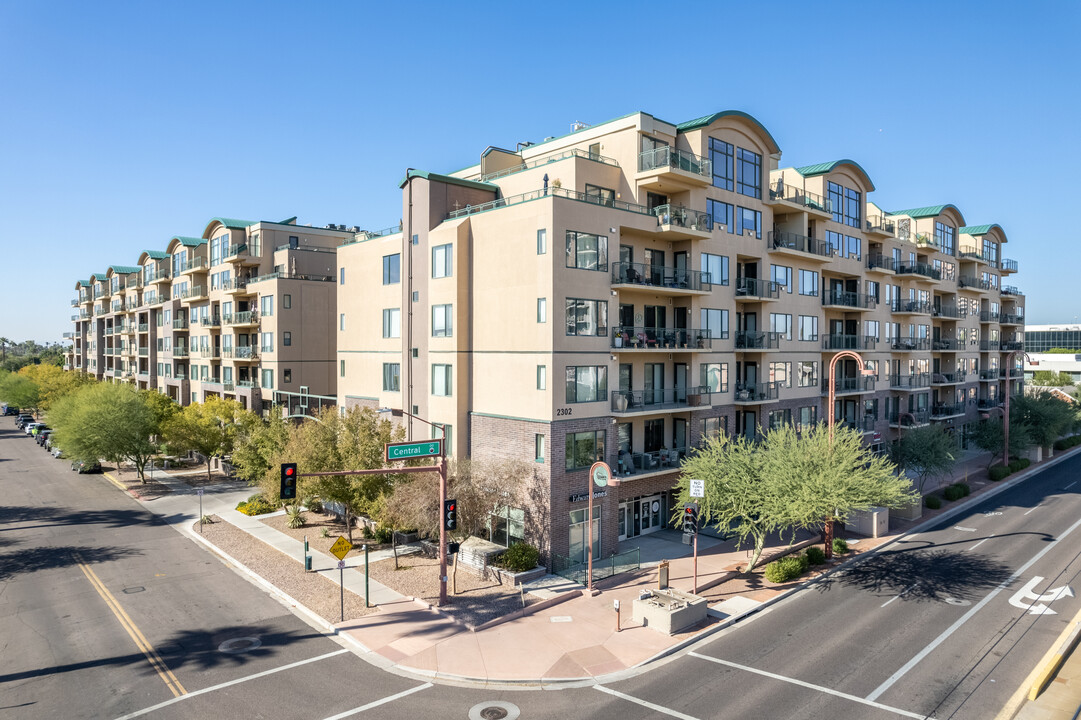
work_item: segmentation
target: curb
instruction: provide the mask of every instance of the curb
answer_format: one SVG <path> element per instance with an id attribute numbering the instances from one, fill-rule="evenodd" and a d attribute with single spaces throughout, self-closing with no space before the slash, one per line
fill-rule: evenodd
<path id="1" fill-rule="evenodd" d="M 1075 620 L 1073 627 L 1066 639 L 1062 641 L 1051 660 L 1046 663 L 1029 690 L 1028 699 L 1033 702 L 1037 698 L 1057 672 L 1066 658 L 1071 654 L 1076 647 L 1081 636 L 1081 623 Z"/>
<path id="2" fill-rule="evenodd" d="M 995 717 L 995 720 L 1012 720 L 1025 704 L 1036 699 L 1031 694 L 1037 687 L 1037 680 L 1042 688 L 1077 645 L 1078 631 L 1081 626 L 1081 609 L 1056 640 Z M 1074 647 L 1066 650 L 1071 641 Z"/>

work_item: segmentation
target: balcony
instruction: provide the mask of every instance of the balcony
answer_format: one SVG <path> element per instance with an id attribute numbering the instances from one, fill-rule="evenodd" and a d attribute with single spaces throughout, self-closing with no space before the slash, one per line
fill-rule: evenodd
<path id="1" fill-rule="evenodd" d="M 926 301 L 895 299 L 890 306 L 891 312 L 895 314 L 916 314 L 931 315 L 933 310 L 931 303 Z"/>
<path id="2" fill-rule="evenodd" d="M 793 186 L 787 185 L 781 179 L 770 185 L 768 202 L 775 204 L 783 203 L 802 211 L 807 211 L 824 219 L 832 218 L 831 204 L 829 199 Z"/>
<path id="3" fill-rule="evenodd" d="M 902 412 L 893 412 L 888 415 L 888 421 L 891 428 L 914 428 L 928 425 L 930 421 L 930 414 L 927 409 Z"/>
<path id="4" fill-rule="evenodd" d="M 806 259 L 811 259 L 823 262 L 829 262 L 832 258 L 832 249 L 822 240 L 790 232 L 776 231 L 770 231 L 767 235 L 767 252 L 774 252 L 792 255 Z"/>
<path id="5" fill-rule="evenodd" d="M 227 314 L 222 316 L 222 324 L 229 326 L 248 326 L 258 324 L 259 320 L 258 311 L 244 311 L 233 314 Z"/>
<path id="6" fill-rule="evenodd" d="M 163 283 L 170 280 L 170 272 L 168 268 L 162 268 L 145 275 L 145 284 L 148 285 Z"/>
<path id="7" fill-rule="evenodd" d="M 979 371 L 979 380 L 982 382 L 997 382 L 1000 378 L 998 367 Z"/>
<path id="8" fill-rule="evenodd" d="M 1003 286 L 1001 289 L 1001 294 L 1008 296 L 1022 296 L 1025 294 L 1015 286 Z"/>
<path id="9" fill-rule="evenodd" d="M 749 332 L 744 331 L 735 333 L 735 347 L 737 352 L 760 351 L 778 349 L 781 334 L 777 332 Z"/>
<path id="10" fill-rule="evenodd" d="M 979 345 L 980 352 L 994 352 L 999 350 L 1000 343 L 996 340 L 981 340 Z"/>
<path id="11" fill-rule="evenodd" d="M 668 295 L 686 295 L 711 292 L 710 274 L 697 271 L 636 263 L 617 262 L 612 265 L 612 286 L 630 289 L 647 288 L 653 291 L 659 290 Z"/>
<path id="12" fill-rule="evenodd" d="M 896 272 L 897 261 L 891 257 L 877 253 L 870 253 L 867 258 L 866 265 L 869 271 L 888 273 L 892 274 Z"/>
<path id="13" fill-rule="evenodd" d="M 184 302 L 188 303 L 207 299 L 207 290 L 206 286 L 198 285 L 183 290 L 179 295 L 179 299 Z"/>
<path id="14" fill-rule="evenodd" d="M 896 223 L 892 220 L 880 215 L 872 215 L 866 217 L 865 224 L 865 231 L 868 233 L 894 237 L 896 230 Z"/>
<path id="15" fill-rule="evenodd" d="M 960 373 L 948 373 L 934 372 L 931 377 L 931 386 L 944 385 L 952 385 L 961 383 L 965 381 L 964 375 Z"/>
<path id="16" fill-rule="evenodd" d="M 656 389 L 632 391 L 611 391 L 611 411 L 615 414 L 625 415 L 636 414 L 648 414 L 657 412 L 711 406 L 711 394 L 706 387 L 692 387 L 690 388 Z"/>
<path id="17" fill-rule="evenodd" d="M 252 256 L 247 243 L 236 244 L 229 246 L 223 249 L 223 261 L 237 263 L 243 265 L 259 265 L 260 259 Z"/>
<path id="18" fill-rule="evenodd" d="M 956 339 L 952 338 L 940 338 L 938 339 L 933 339 L 931 348 L 933 352 L 955 352 L 964 350 L 964 344 Z"/>
<path id="19" fill-rule="evenodd" d="M 834 382 L 834 395 L 840 395 L 856 394 L 863 393 L 874 392 L 876 380 L 875 376 L 870 376 L 842 377 L 836 378 Z M 829 393 L 829 379 L 823 379 L 821 384 L 823 393 Z"/>
<path id="20" fill-rule="evenodd" d="M 254 346 L 246 346 L 226 347 L 221 350 L 221 357 L 237 360 L 251 360 L 257 358 L 258 354 Z"/>
<path id="21" fill-rule="evenodd" d="M 189 328 L 188 320 L 185 318 L 181 318 L 177 319 L 174 319 L 172 326 L 174 330 L 188 330 Z"/>
<path id="22" fill-rule="evenodd" d="M 176 358 L 184 358 L 189 357 L 189 351 L 187 347 L 183 346 L 176 346 L 173 350 L 173 356 Z"/>
<path id="23" fill-rule="evenodd" d="M 737 278 L 735 289 L 735 298 L 737 302 L 754 302 L 778 300 L 780 287 L 778 283 L 772 281 L 754 278 Z"/>
<path id="24" fill-rule="evenodd" d="M 232 295 L 245 294 L 250 294 L 250 291 L 247 289 L 248 279 L 234 279 L 222 284 L 221 289 L 227 293 Z"/>
<path id="25" fill-rule="evenodd" d="M 258 386 L 255 381 L 247 380 L 241 380 L 237 381 L 236 386 L 239 389 L 254 389 Z"/>
<path id="26" fill-rule="evenodd" d="M 678 447 L 671 449 L 667 448 L 649 452 L 620 452 L 616 469 L 617 474 L 623 477 L 632 476 L 641 473 L 645 474 L 663 472 L 679 468 L 682 460 L 687 455 L 688 447 Z"/>
<path id="27" fill-rule="evenodd" d="M 705 239 L 710 237 L 712 230 L 712 218 L 705 212 L 671 204 L 666 204 L 654 207 L 653 212 L 657 219 L 658 230 L 663 238 L 671 240 L 680 239 Z"/>
<path id="28" fill-rule="evenodd" d="M 148 323 L 139 323 L 137 327 L 139 333 L 147 333 L 149 329 Z"/>
<path id="29" fill-rule="evenodd" d="M 1010 259 L 1002 259 L 1000 266 L 1002 274 L 1009 274 L 1018 272 L 1018 264 L 1016 260 Z"/>
<path id="30" fill-rule="evenodd" d="M 638 181 L 639 187 L 666 194 L 710 185 L 712 181 L 712 167 L 710 159 L 697 156 L 689 152 L 665 146 L 639 153 L 638 161 Z"/>
<path id="31" fill-rule="evenodd" d="M 139 346 L 138 349 L 138 355 L 141 357 L 148 357 L 149 353 L 149 346 Z"/>
<path id="32" fill-rule="evenodd" d="M 944 420 L 959 417 L 965 415 L 965 403 L 961 403 L 943 404 L 937 404 L 932 407 L 930 414 L 931 420 Z"/>
<path id="33" fill-rule="evenodd" d="M 226 381 L 222 383 L 224 392 L 235 392 L 235 386 L 233 382 Z"/>
<path id="34" fill-rule="evenodd" d="M 615 326 L 611 333 L 611 348 L 622 350 L 712 350 L 713 340 L 709 329 L 660 328 L 633 326 Z"/>
<path id="35" fill-rule="evenodd" d="M 200 257 L 195 257 L 181 264 L 178 273 L 182 275 L 197 272 L 205 272 L 207 269 L 207 259 Z"/>
<path id="36" fill-rule="evenodd" d="M 167 290 L 163 290 L 155 297 L 150 299 L 148 303 L 149 305 L 154 306 L 160 305 L 169 300 L 171 296 Z"/>
<path id="37" fill-rule="evenodd" d="M 907 274 L 912 275 L 918 280 L 923 281 L 936 281 L 941 280 L 941 272 L 928 263 L 917 262 L 913 263 L 900 262 L 896 264 L 896 272 L 899 276 Z"/>
<path id="38" fill-rule="evenodd" d="M 939 305 L 934 305 L 932 309 L 932 313 L 934 317 L 952 320 L 957 320 L 967 318 L 967 310 L 962 309 L 953 304 L 941 304 Z"/>
<path id="39" fill-rule="evenodd" d="M 221 326 L 221 317 L 217 316 L 210 316 L 208 317 L 202 317 L 200 321 L 200 325 L 205 328 L 213 328 Z"/>
<path id="40" fill-rule="evenodd" d="M 908 391 L 924 389 L 930 387 L 931 376 L 927 373 L 912 374 L 888 375 L 889 389 L 894 390 Z"/>
<path id="41" fill-rule="evenodd" d="M 755 404 L 777 400 L 779 396 L 779 391 L 782 384 L 779 380 L 774 382 L 752 383 L 737 383 L 733 402 L 738 405 Z"/>
<path id="42" fill-rule="evenodd" d="M 989 291 L 992 289 L 989 281 L 979 277 L 968 275 L 960 275 L 958 278 L 958 286 L 963 289 L 977 290 L 982 291 Z"/>
<path id="43" fill-rule="evenodd" d="M 1002 313 L 999 317 L 1000 324 L 1005 325 L 1024 325 L 1024 319 L 1021 315 Z"/>
<path id="44" fill-rule="evenodd" d="M 1000 314 L 997 312 L 993 312 L 986 310 L 984 310 L 979 313 L 979 319 L 980 323 L 991 323 L 1000 322 Z"/>
<path id="45" fill-rule="evenodd" d="M 73 307 L 78 307 L 80 303 L 79 299 L 74 299 L 70 301 L 70 306 Z"/>
<path id="46" fill-rule="evenodd" d="M 851 350 L 855 351 L 866 350 L 874 350 L 878 339 L 873 336 L 866 336 L 842 334 L 829 334 L 823 336 L 822 343 L 823 350 L 828 351 L 832 351 Z"/>
<path id="47" fill-rule="evenodd" d="M 996 264 L 990 255 L 986 254 L 981 250 L 976 248 L 960 247 L 957 255 L 958 259 L 968 261 L 973 261 L 980 264 L 995 266 Z"/>
<path id="48" fill-rule="evenodd" d="M 875 309 L 877 302 L 875 298 L 869 295 L 855 292 L 835 291 L 824 291 L 822 295 L 822 303 L 823 307 L 828 309 L 861 310 L 871 310 Z"/>
<path id="49" fill-rule="evenodd" d="M 1002 341 L 1000 345 L 1000 350 L 1004 352 L 1015 351 L 1019 351 L 1023 350 L 1023 342 L 1014 340 L 1007 341 Z"/>
<path id="50" fill-rule="evenodd" d="M 898 352 L 926 351 L 930 350 L 930 338 L 894 338 L 891 342 L 891 351 Z"/>

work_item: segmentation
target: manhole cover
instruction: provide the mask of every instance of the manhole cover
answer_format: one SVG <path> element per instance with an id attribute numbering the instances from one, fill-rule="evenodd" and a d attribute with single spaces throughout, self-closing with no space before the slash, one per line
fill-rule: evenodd
<path id="1" fill-rule="evenodd" d="M 951 605 L 960 606 L 967 606 L 971 604 L 971 601 L 950 597 L 944 598 L 944 602 Z"/>
<path id="2" fill-rule="evenodd" d="M 253 636 L 235 638 L 222 642 L 218 647 L 219 651 L 225 653 L 240 653 L 250 651 L 256 649 L 261 646 L 261 640 Z"/>
<path id="3" fill-rule="evenodd" d="M 479 703 L 471 708 L 468 716 L 470 720 L 516 720 L 520 715 L 520 709 L 512 703 L 500 701 L 488 701 Z"/>

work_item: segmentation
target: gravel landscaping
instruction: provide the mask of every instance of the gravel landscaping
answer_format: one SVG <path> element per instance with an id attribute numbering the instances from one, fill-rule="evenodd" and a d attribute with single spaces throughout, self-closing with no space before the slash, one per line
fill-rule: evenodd
<path id="1" fill-rule="evenodd" d="M 149 501 L 171 493 L 171 489 L 165 485 L 149 479 L 145 484 L 141 482 L 135 469 L 131 468 L 121 470 L 103 466 L 103 471 L 108 473 L 129 491 L 133 492 L 141 499 Z"/>
<path id="2" fill-rule="evenodd" d="M 246 532 L 214 515 L 214 522 L 203 526 L 203 536 L 217 547 L 328 622 L 337 623 L 341 620 L 340 591 L 337 584 L 317 573 L 306 573 L 298 561 L 287 556 Z M 366 608 L 364 598 L 345 590 L 345 616 L 347 620 L 375 612 L 377 608 Z M 192 524 L 195 532 L 199 533 L 199 522 Z"/>
<path id="3" fill-rule="evenodd" d="M 310 549 L 330 554 L 330 548 L 340 535 L 349 538 L 344 522 L 337 520 L 332 514 L 304 511 L 305 524 L 302 528 L 292 529 L 287 527 L 288 518 L 285 514 L 258 518 L 264 524 L 301 541 L 307 536 Z M 359 529 L 354 528 L 353 535 L 354 547 L 346 557 L 363 556 L 363 546 L 365 542 Z M 378 545 L 368 541 L 369 551 L 389 546 Z M 328 537 L 321 537 L 323 527 L 327 529 Z"/>

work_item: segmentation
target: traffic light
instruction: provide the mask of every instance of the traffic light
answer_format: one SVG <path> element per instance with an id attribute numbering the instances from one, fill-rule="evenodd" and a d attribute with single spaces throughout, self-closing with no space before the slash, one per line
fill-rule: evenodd
<path id="1" fill-rule="evenodd" d="M 281 463 L 281 479 L 280 496 L 282 500 L 295 499 L 297 496 L 297 463 Z"/>
<path id="2" fill-rule="evenodd" d="M 698 534 L 698 506 L 694 503 L 686 503 L 684 506 L 682 526 L 684 535 L 691 536 Z"/>
<path id="3" fill-rule="evenodd" d="M 444 530 L 455 530 L 457 526 L 457 504 L 455 499 L 449 499 L 444 501 Z"/>

